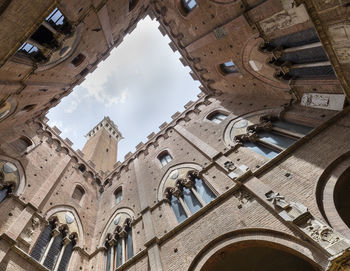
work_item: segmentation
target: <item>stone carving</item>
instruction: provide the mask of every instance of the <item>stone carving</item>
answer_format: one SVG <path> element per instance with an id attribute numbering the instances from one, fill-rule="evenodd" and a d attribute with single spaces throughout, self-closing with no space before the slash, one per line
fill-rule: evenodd
<path id="1" fill-rule="evenodd" d="M 238 189 L 234 194 L 234 195 L 238 200 L 240 204 L 237 206 L 240 210 L 242 207 L 242 205 L 244 205 L 249 202 L 253 199 L 251 194 L 247 191 L 244 189 Z"/>
<path id="2" fill-rule="evenodd" d="M 331 8 L 335 7 L 335 6 L 339 5 L 339 0 L 325 0 L 321 1 L 315 1 L 314 3 L 319 11 L 325 10 Z"/>
<path id="3" fill-rule="evenodd" d="M 192 188 L 194 186 L 194 182 L 188 178 L 184 179 L 180 179 L 177 184 L 178 185 L 183 186 L 187 188 Z"/>
<path id="4" fill-rule="evenodd" d="M 303 105 L 313 107 L 327 107 L 329 103 L 329 97 L 327 97 L 319 95 L 304 95 L 301 102 L 302 104 Z"/>
<path id="5" fill-rule="evenodd" d="M 215 37 L 219 40 L 223 39 L 227 34 L 224 28 L 225 27 L 219 27 L 213 30 Z"/>
<path id="6" fill-rule="evenodd" d="M 272 191 L 269 192 L 264 195 L 266 196 L 268 201 L 270 201 L 275 205 L 281 207 L 283 209 L 284 209 L 290 205 L 286 202 L 286 201 L 283 195 L 282 197 L 279 193 L 276 193 Z"/>
<path id="7" fill-rule="evenodd" d="M 286 201 L 284 197 L 279 194 L 272 191 L 265 194 L 267 200 L 272 202 L 277 210 L 279 210 L 279 215 L 285 220 L 291 222 L 295 225 L 307 236 L 311 239 L 316 242 L 328 252 L 332 255 L 336 255 L 344 250 L 349 247 L 350 244 L 348 240 L 344 239 L 341 235 L 337 233 L 330 227 L 324 223 L 318 220 L 308 211 L 307 207 L 300 203 L 294 202 L 290 202 Z"/>
<path id="8" fill-rule="evenodd" d="M 301 5 L 297 7 L 294 6 L 291 8 L 280 12 L 275 14 L 272 16 L 260 22 L 260 26 L 265 33 L 266 34 L 270 34 L 274 32 L 274 31 L 281 30 L 285 29 L 297 24 L 303 23 L 309 20 L 309 17 L 305 8 L 303 5 Z"/>
<path id="9" fill-rule="evenodd" d="M 32 236 L 37 228 L 39 227 L 40 222 L 39 218 L 35 217 L 33 217 L 31 221 L 31 223 L 24 231 L 22 237 L 26 242 L 31 243 L 32 241 Z"/>
<path id="10" fill-rule="evenodd" d="M 16 166 L 10 162 L 0 160 L 0 189 L 6 188 L 6 187 L 11 189 L 11 191 L 15 190 L 19 183 L 19 177 L 18 170 Z"/>
<path id="11" fill-rule="evenodd" d="M 334 50 L 340 63 L 350 63 L 350 49 L 349 45 L 350 41 L 350 23 L 348 22 L 343 22 L 329 26 L 328 31 L 328 33 L 332 40 L 332 42 L 334 46 Z"/>
<path id="12" fill-rule="evenodd" d="M 272 129 L 272 122 L 268 121 L 264 121 L 262 122 L 248 127 L 248 131 L 255 132 L 264 131 L 268 131 Z"/>
<path id="13" fill-rule="evenodd" d="M 319 242 L 323 242 L 329 244 L 333 244 L 339 241 L 340 237 L 335 234 L 333 229 L 329 227 L 314 219 L 309 219 L 303 226 L 304 229 L 309 232 L 309 234 L 315 241 Z"/>
<path id="14" fill-rule="evenodd" d="M 301 101 L 301 105 L 309 107 L 320 108 L 324 108 L 332 110 L 342 110 L 344 106 L 345 99 L 345 95 L 341 94 L 329 94 L 321 93 L 323 94 L 309 93 L 305 93 L 302 98 Z"/>
<path id="15" fill-rule="evenodd" d="M 237 143 L 248 142 L 255 142 L 259 140 L 259 135 L 254 132 L 248 132 L 248 133 L 240 135 L 238 135 L 234 137 L 234 141 Z"/>
<path id="16" fill-rule="evenodd" d="M 335 51 L 338 58 L 339 62 L 344 63 L 350 63 L 350 47 L 345 47 L 341 48 L 335 48 Z M 350 40 L 349 41 L 350 43 Z"/>
<path id="17" fill-rule="evenodd" d="M 227 161 L 224 163 L 224 167 L 229 171 L 234 171 L 232 170 L 236 169 L 236 167 L 232 161 Z"/>

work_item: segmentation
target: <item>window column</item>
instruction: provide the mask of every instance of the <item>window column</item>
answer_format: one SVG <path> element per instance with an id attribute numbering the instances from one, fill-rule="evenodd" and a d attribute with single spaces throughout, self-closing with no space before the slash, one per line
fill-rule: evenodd
<path id="1" fill-rule="evenodd" d="M 71 241 L 71 240 L 67 234 L 66 238 L 65 236 L 62 242 L 63 245 L 57 259 L 55 267 L 53 270 L 53 271 L 57 271 L 60 265 L 60 263 L 64 253 L 67 246 Z"/>
<path id="2" fill-rule="evenodd" d="M 44 262 L 54 241 L 54 240 L 60 233 L 59 229 L 58 228 L 57 226 L 56 228 L 54 228 L 52 232 L 52 236 L 47 247 L 46 248 L 44 253 L 40 261 L 40 265 L 41 264 L 43 265 Z"/>

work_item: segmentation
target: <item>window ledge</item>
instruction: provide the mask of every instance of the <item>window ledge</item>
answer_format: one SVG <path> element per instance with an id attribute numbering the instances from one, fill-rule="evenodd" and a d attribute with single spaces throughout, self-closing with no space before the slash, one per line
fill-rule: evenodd
<path id="1" fill-rule="evenodd" d="M 28 262 L 32 264 L 38 268 L 40 270 L 47 271 L 51 271 L 45 267 L 38 262 L 25 252 L 23 250 L 16 246 L 14 246 L 13 249 L 15 252 L 27 260 L 28 260 Z"/>

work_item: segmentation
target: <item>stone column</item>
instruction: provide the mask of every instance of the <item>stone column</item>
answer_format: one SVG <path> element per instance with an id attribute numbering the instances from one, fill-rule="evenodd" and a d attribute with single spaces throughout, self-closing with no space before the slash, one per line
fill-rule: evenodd
<path id="1" fill-rule="evenodd" d="M 140 170 L 139 161 L 137 157 L 134 161 L 134 165 L 135 171 L 136 181 L 138 189 L 138 193 L 140 201 L 142 218 L 144 225 L 145 234 L 146 240 L 146 244 L 153 240 L 156 238 L 154 228 L 151 212 L 148 205 L 147 196 L 145 192 L 144 185 L 142 181 L 142 177 L 140 175 Z M 150 271 L 163 271 L 162 267 L 160 253 L 160 249 L 157 243 L 151 242 L 152 244 L 148 248 L 148 255 L 150 266 Z"/>

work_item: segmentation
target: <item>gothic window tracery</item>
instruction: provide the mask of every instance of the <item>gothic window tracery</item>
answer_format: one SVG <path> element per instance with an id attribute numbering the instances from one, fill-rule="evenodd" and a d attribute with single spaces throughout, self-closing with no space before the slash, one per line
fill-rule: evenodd
<path id="1" fill-rule="evenodd" d="M 19 187 L 20 179 L 18 169 L 15 164 L 12 163 L 8 161 L 2 160 L 0 160 L 0 203 L 3 201 L 12 193 Z"/>
<path id="2" fill-rule="evenodd" d="M 201 209 L 201 208 L 209 203 L 217 197 L 212 190 L 208 186 L 203 179 L 198 176 L 198 173 L 192 170 L 181 169 L 179 170 L 174 170 L 169 176 L 170 181 L 168 181 L 168 185 L 165 191 L 165 197 L 168 199 L 174 213 L 179 223 L 183 222 L 187 218 Z"/>
<path id="3" fill-rule="evenodd" d="M 48 269 L 54 271 L 66 271 L 68 267 L 69 263 L 74 247 L 77 243 L 78 236 L 76 232 L 72 232 L 77 229 L 77 227 L 74 215 L 69 212 L 60 212 L 49 219 L 49 223 L 44 229 L 33 248 L 31 252 L 30 256 Z"/>
<path id="4" fill-rule="evenodd" d="M 108 232 L 105 243 L 105 247 L 107 248 L 106 271 L 113 271 L 119 267 L 130 259 L 134 256 L 133 240 L 132 229 L 132 221 L 129 215 L 125 213 L 121 213 L 116 215 L 116 216 L 109 227 Z"/>
<path id="5" fill-rule="evenodd" d="M 237 122 L 233 127 L 240 131 L 246 133 L 234 133 L 235 129 L 234 128 L 232 136 L 235 142 L 241 144 L 259 154 L 268 158 L 272 158 L 292 145 L 298 140 L 310 132 L 313 128 L 299 124 L 286 121 L 277 117 L 265 116 L 260 118 L 259 123 L 253 123 L 248 120 L 243 119 Z"/>

